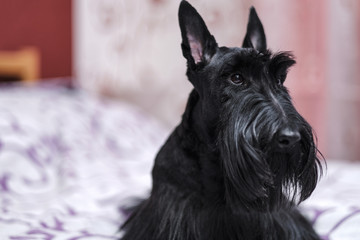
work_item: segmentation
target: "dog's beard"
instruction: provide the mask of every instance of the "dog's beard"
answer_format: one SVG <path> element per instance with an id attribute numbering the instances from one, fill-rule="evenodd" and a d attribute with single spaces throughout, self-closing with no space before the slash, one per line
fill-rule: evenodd
<path id="1" fill-rule="evenodd" d="M 225 200 L 234 211 L 240 207 L 241 209 L 261 211 L 269 211 L 283 206 L 297 204 L 306 199 L 310 196 L 316 186 L 321 169 L 321 165 L 317 155 L 318 151 L 314 142 L 312 130 L 309 124 L 299 115 L 295 116 L 300 126 L 301 141 L 297 144 L 287 151 L 278 151 L 273 147 L 274 137 L 276 133 L 282 125 L 281 120 L 274 117 L 270 110 L 264 112 L 264 107 L 259 104 L 252 107 L 252 111 L 246 111 L 250 114 L 246 115 L 242 112 L 236 112 L 246 110 L 246 105 L 242 106 L 237 106 L 236 109 L 225 109 L 219 130 L 219 144 L 223 167 L 225 190 Z"/>

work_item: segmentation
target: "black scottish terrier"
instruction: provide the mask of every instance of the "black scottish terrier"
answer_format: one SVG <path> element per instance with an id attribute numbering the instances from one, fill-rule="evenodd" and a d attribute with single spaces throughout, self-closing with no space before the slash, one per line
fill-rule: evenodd
<path id="1" fill-rule="evenodd" d="M 294 108 L 287 90 L 283 85 L 289 68 L 295 63 L 293 56 L 286 52 L 272 54 L 267 48 L 263 27 L 254 8 L 251 8 L 245 39 L 241 48 L 219 47 L 197 11 L 187 1 L 182 1 L 179 10 L 179 19 L 182 36 L 182 52 L 187 61 L 187 75 L 194 88 L 190 95 L 182 121 L 174 131 L 158 153 L 152 173 L 153 185 L 151 196 L 139 205 L 122 228 L 124 232 L 123 240 L 285 240 L 320 239 L 310 224 L 297 210 L 296 205 L 309 197 L 316 185 L 321 171 L 320 154 L 317 149 L 311 127 Z"/>

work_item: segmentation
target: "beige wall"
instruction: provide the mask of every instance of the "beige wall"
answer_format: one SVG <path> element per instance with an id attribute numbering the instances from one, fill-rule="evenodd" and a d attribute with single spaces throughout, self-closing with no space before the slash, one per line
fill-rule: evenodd
<path id="1" fill-rule="evenodd" d="M 295 1 L 279 0 L 266 1 L 262 0 L 195 0 L 189 2 L 197 8 L 220 45 L 233 46 L 240 46 L 244 37 L 249 6 L 254 5 L 263 23 L 270 48 L 275 51 L 282 50 L 292 50 L 296 56 L 298 64 L 290 72 L 287 82 L 297 108 L 313 126 L 318 136 L 320 148 L 327 157 L 334 158 L 360 160 L 360 82 L 359 77 L 360 3 L 356 0 L 334 0 L 324 1 L 302 0 Z M 94 92 L 122 98 L 138 104 L 158 117 L 171 128 L 179 122 L 191 86 L 185 78 L 185 63 L 180 50 L 180 32 L 177 21 L 178 1 L 162 0 L 139 0 L 135 1 L 117 0 L 74 0 L 74 32 L 75 72 L 79 85 Z"/>

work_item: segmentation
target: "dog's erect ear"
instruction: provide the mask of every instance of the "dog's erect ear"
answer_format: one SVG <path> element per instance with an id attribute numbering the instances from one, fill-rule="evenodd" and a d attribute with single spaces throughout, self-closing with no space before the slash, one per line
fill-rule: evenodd
<path id="1" fill-rule="evenodd" d="M 217 48 L 217 44 L 214 37 L 210 33 L 207 28 L 203 20 L 197 11 L 187 2 L 183 0 L 180 5 L 179 10 L 179 21 L 182 37 L 182 45 L 183 56 L 187 59 L 189 66 L 194 66 L 199 63 L 208 63 L 213 55 L 215 54 Z"/>
<path id="2" fill-rule="evenodd" d="M 243 48 L 253 48 L 259 51 L 260 52 L 264 52 L 267 48 L 266 43 L 266 39 L 263 27 L 254 7 L 251 7 L 250 10 L 249 18 L 247 28 L 247 32 L 243 42 Z"/>

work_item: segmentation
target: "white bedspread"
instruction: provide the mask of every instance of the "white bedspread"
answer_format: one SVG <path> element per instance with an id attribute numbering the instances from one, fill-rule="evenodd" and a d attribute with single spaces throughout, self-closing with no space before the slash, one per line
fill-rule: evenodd
<path id="1" fill-rule="evenodd" d="M 37 240 L 116 239 L 116 231 L 127 216 L 122 208 L 131 197 L 147 195 L 151 183 L 150 172 L 156 152 L 169 132 L 152 118 L 130 105 L 101 100 L 81 92 L 68 90 L 61 88 L 37 87 L 29 88 L 18 87 L 0 89 L 0 239 L 23 240 Z M 347 163 L 329 161 L 327 175 L 322 180 L 314 194 L 302 207 L 307 216 L 312 219 L 318 232 L 326 239 L 337 240 L 360 239 L 360 165 Z"/>

